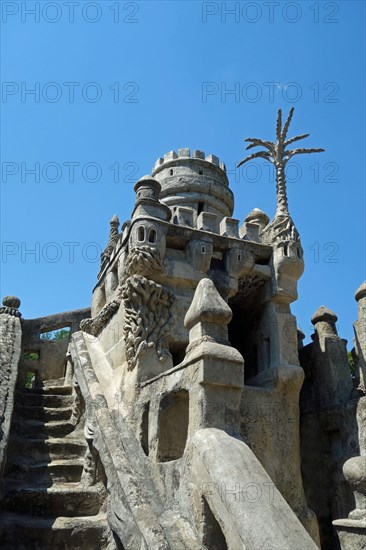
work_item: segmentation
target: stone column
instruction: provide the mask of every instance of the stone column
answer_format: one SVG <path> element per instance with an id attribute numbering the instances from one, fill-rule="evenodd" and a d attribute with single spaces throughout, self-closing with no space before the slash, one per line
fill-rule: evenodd
<path id="1" fill-rule="evenodd" d="M 343 467 L 343 473 L 354 493 L 356 505 L 355 509 L 351 511 L 347 519 L 334 520 L 333 524 L 337 530 L 341 545 L 342 550 L 365 550 L 366 546 L 366 396 L 362 396 L 359 401 L 357 408 L 357 417 L 360 451 L 360 456 L 353 457 L 346 462 Z M 356 338 L 356 348 L 358 363 L 360 370 L 360 388 L 364 393 L 365 375 L 366 339 L 365 329 L 366 323 L 366 280 L 356 292 L 355 298 L 358 303 L 358 320 L 354 323 L 354 327 Z"/>
<path id="2" fill-rule="evenodd" d="M 240 422 L 239 411 L 241 395 L 244 383 L 244 361 L 239 352 L 229 344 L 227 327 L 232 315 L 231 309 L 222 298 L 211 280 L 204 278 L 198 284 L 190 307 L 185 318 L 185 325 L 189 330 L 189 344 L 184 362 L 186 369 L 199 383 L 193 385 L 191 390 L 192 402 L 190 429 L 192 434 L 199 428 L 213 427 L 222 429 L 231 434 L 240 434 Z"/>
<path id="3" fill-rule="evenodd" d="M 359 389 L 365 393 L 366 379 L 366 281 L 364 281 L 357 290 L 355 294 L 355 298 L 358 303 L 358 320 L 354 323 L 355 343 L 355 350 L 357 358 L 357 364 L 359 372 L 359 376 L 360 380 Z"/>
<path id="4" fill-rule="evenodd" d="M 18 366 L 21 353 L 21 342 L 22 332 L 19 308 L 21 301 L 17 298 L 12 296 L 8 296 L 3 299 L 3 307 L 0 308 L 0 346 L 1 350 L 0 361 L 0 499 L 2 494 L 2 480 L 6 459 L 8 441 L 14 406 L 14 394 L 18 371 Z"/>

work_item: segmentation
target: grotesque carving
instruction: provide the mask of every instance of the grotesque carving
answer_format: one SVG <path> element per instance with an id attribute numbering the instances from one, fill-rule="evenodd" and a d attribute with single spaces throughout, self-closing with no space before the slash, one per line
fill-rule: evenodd
<path id="1" fill-rule="evenodd" d="M 148 276 L 155 272 L 161 272 L 163 269 L 161 258 L 159 252 L 151 247 L 147 246 L 135 246 L 130 249 L 127 259 L 125 272 L 127 277 L 133 274 L 140 274 L 146 276 Z"/>
<path id="2" fill-rule="evenodd" d="M 170 327 L 171 317 L 171 308 L 173 301 L 173 295 L 160 285 L 140 275 L 133 275 L 126 280 L 122 290 L 122 298 L 124 303 L 125 313 L 125 322 L 123 330 L 128 365 L 128 369 L 131 370 L 135 367 L 138 359 L 142 351 L 147 348 L 155 348 L 160 360 L 163 361 L 165 356 L 169 353 L 165 346 L 165 335 Z"/>

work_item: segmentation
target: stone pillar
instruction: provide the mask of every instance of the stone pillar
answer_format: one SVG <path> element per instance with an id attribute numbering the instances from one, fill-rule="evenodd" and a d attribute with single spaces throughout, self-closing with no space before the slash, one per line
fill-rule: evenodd
<path id="1" fill-rule="evenodd" d="M 366 281 L 364 281 L 357 290 L 355 294 L 355 298 L 358 303 L 358 320 L 354 323 L 355 343 L 355 349 L 357 360 L 357 365 L 359 373 L 359 380 L 360 378 L 359 389 L 365 394 L 366 380 Z"/>
<path id="2" fill-rule="evenodd" d="M 21 353 L 21 342 L 22 332 L 19 308 L 21 301 L 17 298 L 12 296 L 8 296 L 3 299 L 3 307 L 0 308 L 0 346 L 1 350 L 0 361 L 0 499 L 2 495 L 2 481 L 6 459 L 8 441 L 14 406 L 14 394 L 18 371 L 18 366 Z"/>
<path id="3" fill-rule="evenodd" d="M 343 467 L 343 472 L 346 479 L 354 492 L 356 507 L 349 515 L 347 519 L 334 520 L 333 524 L 337 530 L 341 545 L 342 550 L 365 550 L 366 546 L 366 396 L 362 396 L 359 401 L 357 408 L 357 418 L 360 452 L 360 456 L 353 457 L 346 462 Z M 355 298 L 358 303 L 358 319 L 354 325 L 358 363 L 360 370 L 360 388 L 364 393 L 365 373 L 366 341 L 365 327 L 366 315 L 366 280 L 356 292 Z"/>
<path id="4" fill-rule="evenodd" d="M 322 305 L 314 314 L 311 321 L 315 328 L 315 334 L 313 335 L 315 355 L 314 373 L 316 380 L 316 384 L 320 407 L 326 407 L 347 401 L 350 397 L 353 387 L 353 383 L 349 367 L 346 345 L 346 341 L 338 336 L 336 326 L 337 316 L 330 310 Z"/>
<path id="5" fill-rule="evenodd" d="M 214 284 L 210 279 L 204 278 L 198 284 L 190 307 L 185 318 L 185 325 L 189 330 L 189 342 L 184 363 L 185 368 L 194 376 L 198 383 L 194 385 L 191 391 L 192 397 L 192 408 L 190 412 L 190 432 L 194 433 L 197 429 L 211 427 L 222 429 L 231 434 L 240 434 L 240 418 L 239 411 L 241 395 L 244 383 L 244 360 L 238 351 L 229 345 L 227 326 L 232 316 L 231 309 L 219 294 Z"/>

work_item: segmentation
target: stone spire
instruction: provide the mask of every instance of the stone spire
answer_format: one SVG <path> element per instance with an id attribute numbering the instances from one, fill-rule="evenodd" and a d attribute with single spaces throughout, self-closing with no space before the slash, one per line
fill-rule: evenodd
<path id="1" fill-rule="evenodd" d="M 203 341 L 215 342 L 226 345 L 229 344 L 227 337 L 227 326 L 232 317 L 232 312 L 230 308 L 220 295 L 217 290 L 214 284 L 210 279 L 204 278 L 198 283 L 194 297 L 185 317 L 184 324 L 190 331 L 189 337 L 190 341 L 190 348 L 197 345 Z"/>
<path id="2" fill-rule="evenodd" d="M 110 225 L 109 240 L 107 245 L 104 251 L 101 255 L 101 271 L 109 259 L 114 249 L 118 239 L 118 234 L 119 236 L 118 230 L 120 223 L 117 215 L 115 213 L 110 221 Z"/>

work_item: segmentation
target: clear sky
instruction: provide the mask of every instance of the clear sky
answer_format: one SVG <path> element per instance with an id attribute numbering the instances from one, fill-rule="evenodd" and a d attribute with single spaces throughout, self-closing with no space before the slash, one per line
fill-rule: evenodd
<path id="1" fill-rule="evenodd" d="M 108 240 L 109 220 L 116 212 L 122 222 L 130 217 L 134 202 L 133 183 L 151 170 L 156 159 L 168 151 L 185 146 L 214 154 L 226 163 L 235 200 L 234 216 L 242 220 L 256 206 L 273 218 L 275 210 L 275 184 L 265 161 L 257 161 L 235 172 L 235 164 L 245 156 L 243 138 L 256 137 L 274 140 L 277 109 L 296 107 L 290 135 L 311 132 L 303 146 L 326 148 L 325 154 L 295 157 L 288 173 L 289 210 L 301 235 L 305 256 L 305 271 L 299 283 L 299 299 L 292 307 L 309 341 L 312 315 L 321 304 L 329 307 L 339 316 L 338 331 L 351 342 L 358 309 L 353 294 L 365 277 L 365 1 L 327 2 L 216 2 L 182 1 L 17 2 L 2 0 L 2 73 L 1 282 L 1 295 L 14 294 L 20 298 L 25 319 L 88 306 L 99 266 L 99 255 Z"/>

